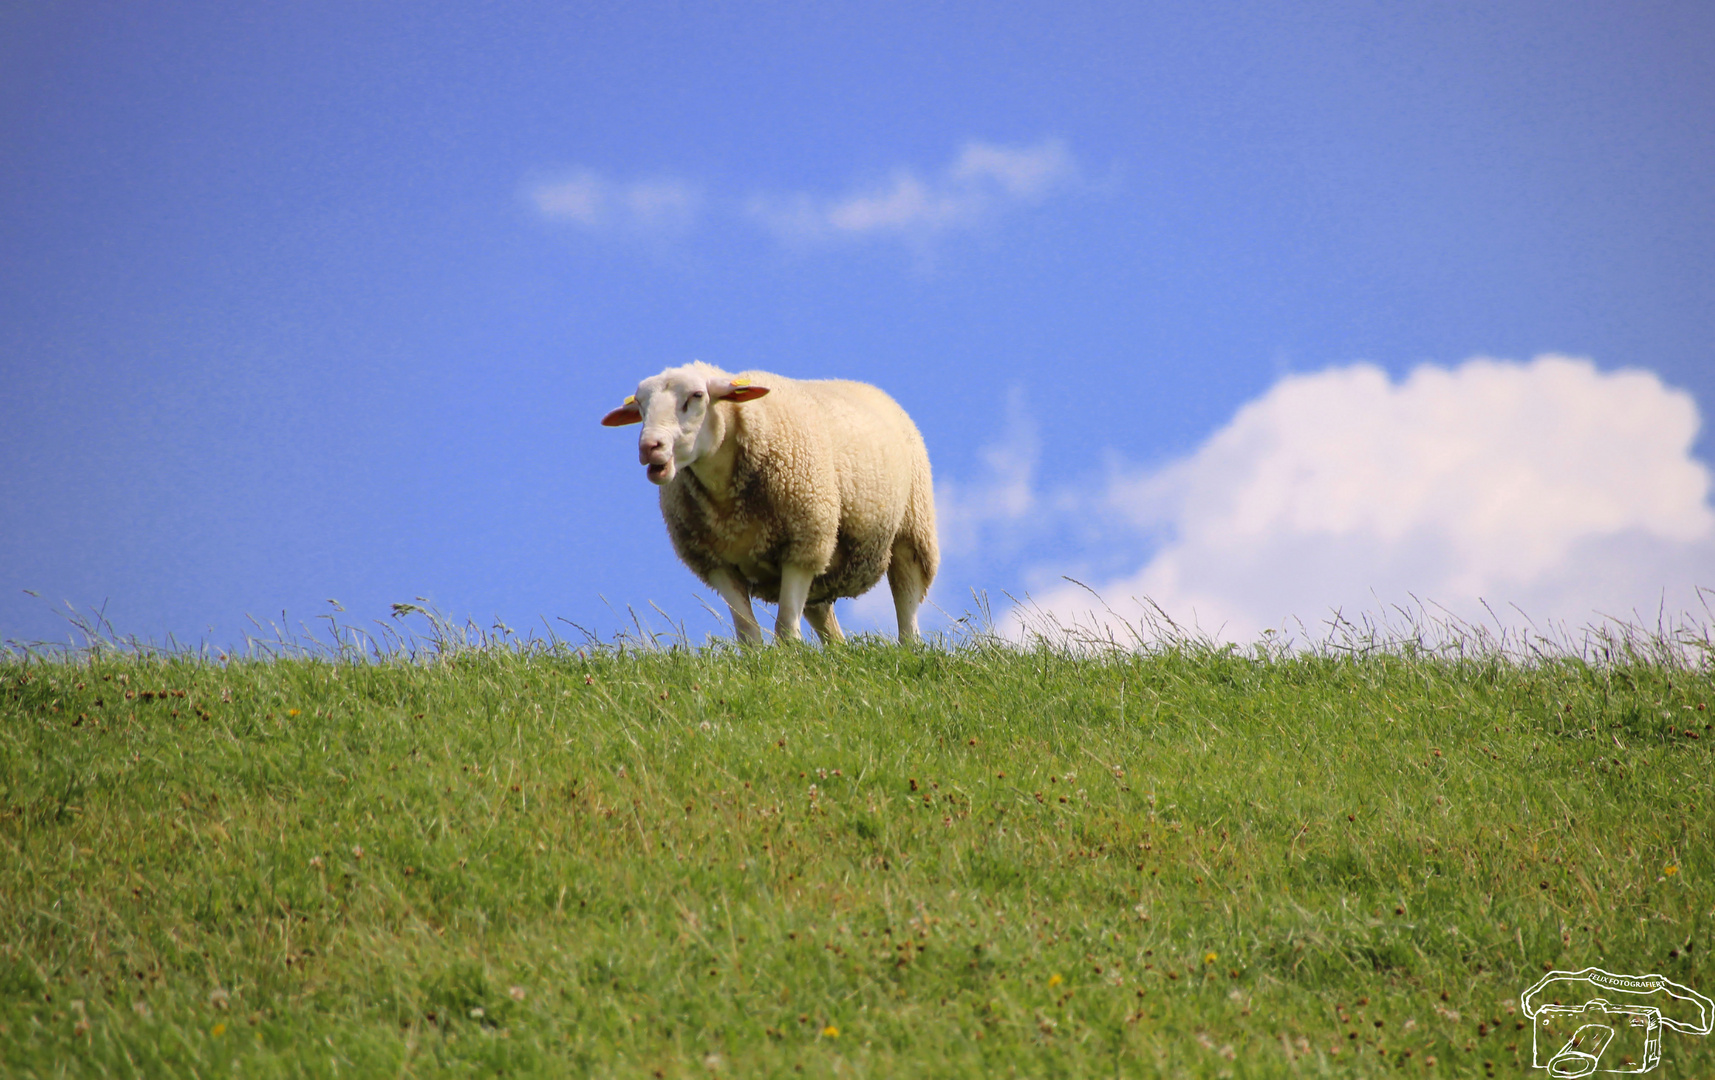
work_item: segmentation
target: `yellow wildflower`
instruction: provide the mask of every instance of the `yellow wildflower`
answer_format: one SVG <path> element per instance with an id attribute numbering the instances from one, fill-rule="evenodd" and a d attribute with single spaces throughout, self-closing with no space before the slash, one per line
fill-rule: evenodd
<path id="1" fill-rule="evenodd" d="M 834 1024 L 829 1024 L 822 1031 L 823 1036 L 829 1038 L 838 1038 L 840 1034 L 839 1029 Z"/>
<path id="2" fill-rule="evenodd" d="M 1054 987 L 1059 985 L 1064 981 L 1062 976 L 1056 973 L 1051 975 L 1048 981 L 1048 987 Z"/>

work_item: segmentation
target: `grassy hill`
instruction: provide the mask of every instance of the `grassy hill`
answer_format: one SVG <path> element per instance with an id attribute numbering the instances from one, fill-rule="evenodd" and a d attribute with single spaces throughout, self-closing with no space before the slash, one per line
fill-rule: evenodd
<path id="1" fill-rule="evenodd" d="M 981 645 L 915 652 L 871 642 L 836 650 L 473 649 L 416 661 L 228 660 L 113 652 L 56 661 L 16 653 L 0 662 L 0 1072 L 11 1075 L 1099 1076 L 1344 1074 L 1519 1075 L 1530 1068 L 1533 1031 L 1517 996 L 1549 967 L 1661 974 L 1715 995 L 1715 799 L 1711 667 L 1644 651 L 1585 660 L 1436 657 L 1406 648 L 1294 656 L 1186 646 L 1100 658 Z M 1715 1039 L 1665 1033 L 1662 1077 L 1715 1073 Z"/>

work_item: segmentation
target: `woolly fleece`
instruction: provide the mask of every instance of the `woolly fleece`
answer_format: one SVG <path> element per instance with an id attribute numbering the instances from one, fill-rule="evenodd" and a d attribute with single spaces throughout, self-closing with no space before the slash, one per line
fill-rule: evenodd
<path id="1" fill-rule="evenodd" d="M 733 443 L 732 470 L 724 490 L 712 490 L 700 462 L 682 470 L 659 490 L 660 505 L 676 554 L 707 584 L 717 568 L 728 567 L 763 601 L 778 604 L 783 563 L 815 568 L 807 604 L 814 605 L 863 594 L 882 580 L 895 556 L 915 562 L 920 603 L 939 565 L 930 462 L 923 439 L 907 413 L 888 395 L 870 384 L 838 380 L 796 380 L 760 370 L 732 376 L 709 365 L 697 364 L 708 376 L 745 379 L 770 391 L 766 396 L 742 403 L 716 401 L 705 424 L 717 423 L 717 446 Z"/>

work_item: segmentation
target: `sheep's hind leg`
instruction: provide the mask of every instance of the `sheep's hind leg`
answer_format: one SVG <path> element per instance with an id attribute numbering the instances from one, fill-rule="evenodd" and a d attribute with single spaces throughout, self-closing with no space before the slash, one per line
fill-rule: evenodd
<path id="1" fill-rule="evenodd" d="M 719 569 L 711 573 L 709 581 L 728 604 L 739 640 L 748 643 L 762 643 L 762 632 L 753 612 L 748 588 L 730 571 Z"/>
<path id="2" fill-rule="evenodd" d="M 803 616 L 814 573 L 806 567 L 786 563 L 781 569 L 781 580 L 775 634 L 775 641 L 802 641 L 800 622 Z"/>
<path id="3" fill-rule="evenodd" d="M 807 605 L 805 609 L 805 616 L 823 644 L 842 643 L 845 639 L 834 612 L 833 600 L 824 603 Z"/>
<path id="4" fill-rule="evenodd" d="M 924 576 L 914 548 L 903 541 L 895 541 L 887 575 L 896 610 L 899 643 L 904 644 L 915 644 L 921 641 L 916 614 L 926 592 Z"/>

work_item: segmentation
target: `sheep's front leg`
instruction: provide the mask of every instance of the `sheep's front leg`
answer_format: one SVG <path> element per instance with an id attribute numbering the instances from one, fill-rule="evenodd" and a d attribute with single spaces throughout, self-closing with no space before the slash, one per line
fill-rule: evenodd
<path id="1" fill-rule="evenodd" d="M 843 642 L 845 639 L 834 612 L 833 601 L 823 603 L 806 605 L 805 615 L 821 641 L 825 645 Z"/>
<path id="2" fill-rule="evenodd" d="M 761 629 L 754 615 L 747 586 L 728 570 L 718 569 L 710 574 L 710 582 L 727 602 L 740 642 L 759 643 L 763 640 Z"/>
<path id="3" fill-rule="evenodd" d="M 786 563 L 781 569 L 781 579 L 778 610 L 775 632 L 776 641 L 802 641 L 800 624 L 814 575 L 813 571 L 805 567 Z"/>

